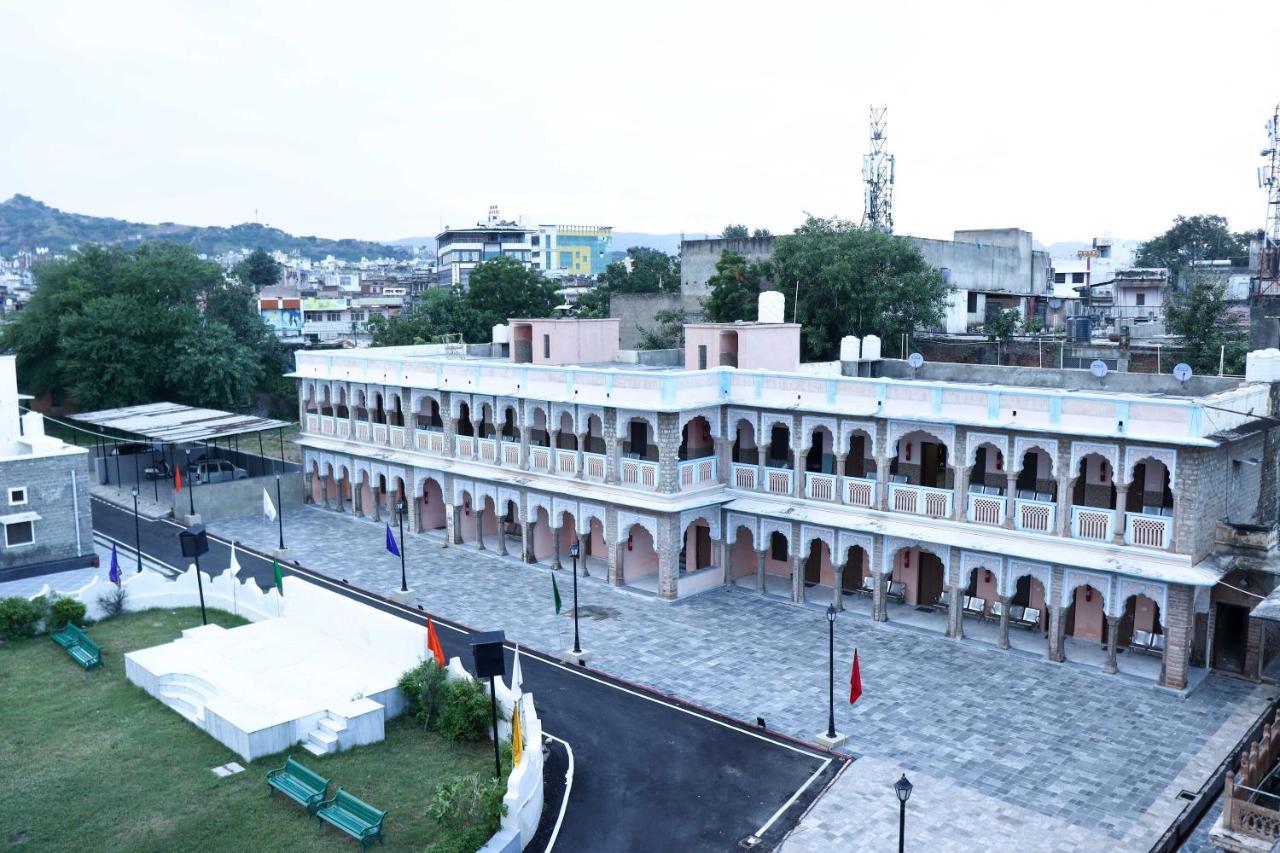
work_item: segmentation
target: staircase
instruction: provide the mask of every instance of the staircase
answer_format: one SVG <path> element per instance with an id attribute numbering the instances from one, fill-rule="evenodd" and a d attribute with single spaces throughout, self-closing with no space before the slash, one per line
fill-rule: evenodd
<path id="1" fill-rule="evenodd" d="M 319 722 L 315 728 L 308 732 L 306 737 L 302 742 L 302 747 L 315 756 L 319 757 L 339 750 L 339 734 L 346 730 L 346 721 L 327 714 Z"/>
<path id="2" fill-rule="evenodd" d="M 215 692 L 213 687 L 202 679 L 192 675 L 176 673 L 162 676 L 158 679 L 158 698 L 181 715 L 198 726 L 203 726 L 204 707 L 210 700 Z"/>

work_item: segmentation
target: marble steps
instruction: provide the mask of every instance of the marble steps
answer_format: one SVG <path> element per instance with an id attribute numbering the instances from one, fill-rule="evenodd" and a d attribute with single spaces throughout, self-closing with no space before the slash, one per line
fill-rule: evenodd
<path id="1" fill-rule="evenodd" d="M 315 728 L 308 732 L 306 739 L 302 745 L 309 752 L 317 756 L 328 754 L 339 750 L 339 734 L 346 729 L 346 722 L 330 715 L 321 719 Z"/>

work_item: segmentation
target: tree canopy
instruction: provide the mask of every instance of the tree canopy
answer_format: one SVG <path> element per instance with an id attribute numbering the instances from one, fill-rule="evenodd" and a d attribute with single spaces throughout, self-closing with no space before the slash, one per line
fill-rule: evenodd
<path id="1" fill-rule="evenodd" d="M 578 299 L 576 316 L 583 318 L 602 318 L 610 316 L 610 297 L 616 293 L 678 293 L 680 289 L 680 266 L 678 258 L 655 249 L 643 247 L 632 247 L 627 250 L 629 265 L 622 262 L 610 263 L 598 278 L 596 286 Z"/>
<path id="2" fill-rule="evenodd" d="M 846 220 L 810 216 L 794 234 L 775 238 L 774 262 L 778 284 L 788 300 L 788 314 L 803 326 L 802 345 L 806 359 L 829 360 L 836 358 L 842 336 L 875 334 L 886 340 L 921 327 L 936 326 L 943 321 L 950 288 L 915 247 L 905 240 L 873 229 L 865 230 Z M 797 283 L 800 297 L 796 305 Z"/>
<path id="3" fill-rule="evenodd" d="M 727 226 L 722 230 L 721 237 L 725 239 L 745 239 L 750 236 L 748 226 L 741 224 L 732 224 Z"/>
<path id="4" fill-rule="evenodd" d="M 453 288 L 431 288 L 416 298 L 411 312 L 390 318 L 375 315 L 368 322 L 373 346 L 403 346 L 436 342 L 445 334 L 461 334 L 464 341 L 474 342 L 487 340 L 490 332 L 466 298 Z"/>
<path id="5" fill-rule="evenodd" d="M 232 269 L 232 273 L 241 282 L 257 290 L 267 287 L 276 285 L 282 279 L 283 267 L 273 257 L 261 248 L 257 248 Z"/>
<path id="6" fill-rule="evenodd" d="M 741 254 L 725 250 L 716 262 L 716 272 L 707 281 L 711 293 L 701 302 L 708 321 L 722 323 L 756 320 L 758 296 L 774 273 L 773 263 L 747 262 Z"/>
<path id="7" fill-rule="evenodd" d="M 477 315 L 483 329 L 506 322 L 512 317 L 551 317 L 558 303 L 556 285 L 535 270 L 526 268 L 515 258 L 501 256 L 481 263 L 471 270 L 466 297 L 467 306 Z"/>
<path id="8" fill-rule="evenodd" d="M 1181 338 L 1184 344 L 1183 359 L 1198 373 L 1216 375 L 1225 350 L 1224 368 L 1227 373 L 1238 374 L 1243 372 L 1248 342 L 1239 317 L 1233 314 L 1226 301 L 1226 282 L 1218 277 L 1193 273 L 1183 287 L 1170 292 L 1164 311 L 1171 332 Z"/>
<path id="9" fill-rule="evenodd" d="M 1216 215 L 1194 215 L 1189 217 L 1177 216 L 1172 226 L 1162 234 L 1142 243 L 1135 254 L 1134 266 L 1146 268 L 1168 268 L 1177 276 L 1196 260 L 1223 260 L 1243 257 L 1248 255 L 1249 235 L 1229 232 L 1227 218 Z"/>

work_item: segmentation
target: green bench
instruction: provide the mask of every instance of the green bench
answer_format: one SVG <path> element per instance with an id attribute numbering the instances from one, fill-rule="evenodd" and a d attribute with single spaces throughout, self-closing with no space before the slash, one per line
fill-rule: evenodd
<path id="1" fill-rule="evenodd" d="M 80 628 L 72 622 L 68 621 L 60 630 L 54 632 L 50 635 L 54 641 L 66 650 L 70 657 L 87 670 L 100 665 L 102 661 L 101 648 Z"/>
<path id="2" fill-rule="evenodd" d="M 270 770 L 267 776 L 267 783 L 270 789 L 277 790 L 306 808 L 308 815 L 314 815 L 324 798 L 330 780 L 322 777 L 294 760 L 290 755 L 281 768 Z"/>
<path id="3" fill-rule="evenodd" d="M 322 802 L 316 814 L 317 819 L 331 824 L 359 841 L 363 850 L 376 840 L 379 844 L 383 844 L 382 827 L 386 812 L 378 810 L 348 793 L 341 786 L 333 799 Z"/>

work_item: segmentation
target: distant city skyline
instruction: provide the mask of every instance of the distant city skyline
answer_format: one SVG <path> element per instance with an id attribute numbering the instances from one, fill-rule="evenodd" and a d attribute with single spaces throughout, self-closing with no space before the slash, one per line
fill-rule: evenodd
<path id="1" fill-rule="evenodd" d="M 383 241 L 422 236 L 483 219 L 490 204 L 529 223 L 599 224 L 644 233 L 716 233 L 729 222 L 786 233 L 809 212 L 858 220 L 862 212 L 861 158 L 867 147 L 867 106 L 888 104 L 888 149 L 897 157 L 896 232 L 944 238 L 956 229 L 1014 226 L 1030 230 L 1044 245 L 1102 235 L 1139 240 L 1161 232 L 1177 214 L 1222 213 L 1237 231 L 1261 227 L 1265 200 L 1254 179 L 1266 121 L 1280 95 L 1266 58 L 1280 31 L 1267 3 L 1227 3 L 1210 15 L 1155 15 L 1123 5 L 922 4 L 909 10 L 800 4 L 781 17 L 768 6 L 647 4 L 633 14 L 583 3 L 546 8 L 504 4 L 477 10 L 465 4 L 405 5 L 352 15 L 348 6 L 150 5 L 111 7 L 58 1 L 0 9 L 0 28 L 13 35 L 0 58 L 0 116 L 0 201 L 20 192 L 67 211 L 146 222 L 229 225 L 257 220 L 293 233 Z"/>

